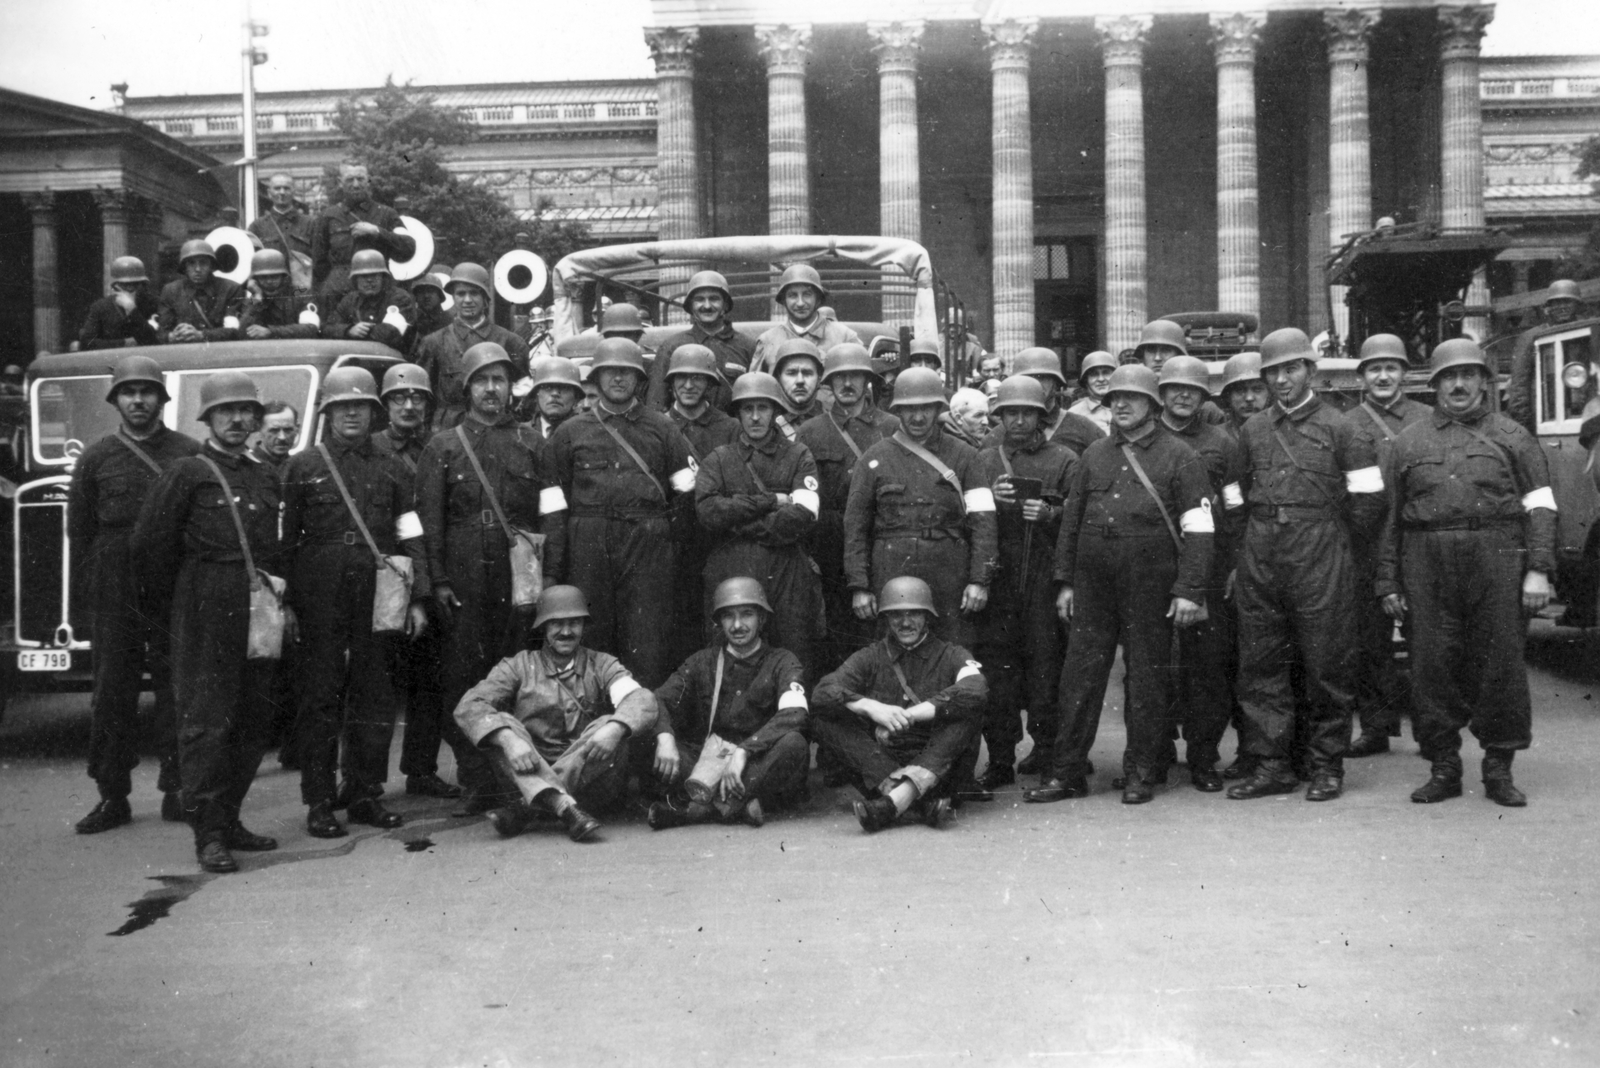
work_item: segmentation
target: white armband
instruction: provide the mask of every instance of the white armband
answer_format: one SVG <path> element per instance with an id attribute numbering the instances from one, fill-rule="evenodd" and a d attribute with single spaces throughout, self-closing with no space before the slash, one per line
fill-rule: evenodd
<path id="1" fill-rule="evenodd" d="M 798 708 L 804 709 L 809 708 L 803 684 L 794 681 L 785 692 L 778 699 L 777 708 L 781 710 L 785 709 Z"/>
<path id="2" fill-rule="evenodd" d="M 969 677 L 981 676 L 982 672 L 980 663 L 975 660 L 968 660 L 958 672 L 955 682 L 959 682 Z"/>
<path id="3" fill-rule="evenodd" d="M 1377 465 L 1345 472 L 1346 488 L 1350 494 L 1366 494 L 1382 492 L 1384 488 L 1381 470 Z"/>
<path id="4" fill-rule="evenodd" d="M 1525 511 L 1530 512 L 1536 509 L 1547 509 L 1553 512 L 1558 510 L 1551 486 L 1543 486 L 1529 493 L 1522 498 L 1522 505 Z"/>
<path id="5" fill-rule="evenodd" d="M 619 707 L 625 698 L 643 687 L 631 676 L 626 676 L 613 682 L 609 688 L 609 695 L 613 708 Z"/>
<path id="6" fill-rule="evenodd" d="M 965 504 L 968 512 L 996 512 L 996 506 L 992 491 L 987 486 L 969 490 L 964 493 Z"/>
<path id="7" fill-rule="evenodd" d="M 395 536 L 402 541 L 420 537 L 423 535 L 423 527 L 418 514 L 414 511 L 409 511 L 397 517 L 395 524 Z"/>
<path id="8" fill-rule="evenodd" d="M 793 489 L 790 494 L 793 502 L 811 512 L 814 518 L 820 515 L 820 497 L 816 491 L 805 489 Z"/>
<path id="9" fill-rule="evenodd" d="M 1181 514 L 1179 523 L 1181 531 L 1186 534 L 1212 534 L 1216 531 L 1209 500 L 1203 500 L 1199 506 L 1188 510 Z"/>
<path id="10" fill-rule="evenodd" d="M 561 486 L 552 486 L 541 489 L 539 508 L 541 515 L 547 515 L 568 509 L 568 505 Z"/>
<path id="11" fill-rule="evenodd" d="M 670 483 L 672 490 L 678 493 L 690 493 L 695 489 L 696 476 L 695 471 L 690 467 L 686 467 L 670 475 Z"/>
<path id="12" fill-rule="evenodd" d="M 1241 487 L 1238 482 L 1233 482 L 1223 486 L 1222 497 L 1224 508 L 1228 510 L 1243 507 L 1245 502 Z"/>

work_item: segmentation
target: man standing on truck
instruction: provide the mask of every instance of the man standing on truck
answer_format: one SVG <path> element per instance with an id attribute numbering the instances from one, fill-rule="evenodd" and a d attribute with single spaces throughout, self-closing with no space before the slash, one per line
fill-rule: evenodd
<path id="1" fill-rule="evenodd" d="M 131 822 L 131 770 L 139 763 L 137 707 L 144 671 L 149 670 L 156 699 L 155 724 L 161 763 L 158 785 L 163 794 L 162 818 L 182 822 L 167 627 L 156 624 L 165 614 L 142 590 L 132 569 L 130 537 L 141 506 L 156 480 L 174 460 L 199 452 L 199 442 L 162 424 L 161 413 L 169 398 L 159 366 L 150 357 L 131 355 L 117 362 L 107 400 L 117 408 L 122 421 L 117 430 L 89 446 L 74 467 L 68 500 L 68 534 L 72 544 L 73 572 L 90 592 L 94 669 L 89 770 L 102 800 L 75 826 L 79 834 L 94 834 Z"/>
<path id="2" fill-rule="evenodd" d="M 122 347 L 129 344 L 153 345 L 158 343 L 156 328 L 151 322 L 158 314 L 159 308 L 156 298 L 147 291 L 148 278 L 142 261 L 132 255 L 114 258 L 109 270 L 111 293 L 91 305 L 79 334 L 79 349 L 88 350 Z"/>
<path id="3" fill-rule="evenodd" d="M 321 307 L 332 308 L 350 287 L 347 274 L 352 259 L 358 251 L 374 250 L 386 259 L 407 260 L 415 254 L 416 242 L 410 235 L 396 230 L 402 225 L 399 214 L 391 207 L 377 202 L 370 196 L 370 180 L 367 168 L 359 164 L 343 164 L 340 168 L 340 187 L 332 200 L 312 224 L 312 250 L 313 290 L 321 296 Z"/>
<path id="4" fill-rule="evenodd" d="M 784 320 L 763 333 L 758 341 L 749 369 L 764 371 L 775 376 L 779 350 L 786 342 L 799 338 L 807 339 L 824 355 L 835 346 L 847 342 L 860 343 L 861 339 L 853 330 L 820 311 L 830 296 L 817 271 L 808 264 L 794 264 L 782 273 L 774 299 L 786 311 Z"/>
<path id="5" fill-rule="evenodd" d="M 238 337 L 245 295 L 243 287 L 227 279 L 216 276 L 216 255 L 212 245 L 202 240 L 189 240 L 180 249 L 180 266 L 183 276 L 164 287 L 159 300 L 157 337 L 164 343 L 188 343 L 233 340 Z"/>

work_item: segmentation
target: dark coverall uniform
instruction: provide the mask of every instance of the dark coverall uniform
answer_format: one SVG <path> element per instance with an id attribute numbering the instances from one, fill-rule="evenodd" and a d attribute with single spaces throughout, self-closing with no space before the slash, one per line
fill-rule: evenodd
<path id="1" fill-rule="evenodd" d="M 1523 653 L 1526 630 L 1520 592 L 1526 570 L 1554 573 L 1556 515 L 1545 458 L 1536 439 L 1512 419 L 1481 407 L 1459 420 L 1437 409 L 1396 436 L 1386 473 L 1391 502 L 1381 542 L 1376 592 L 1379 597 L 1404 591 L 1412 626 L 1414 734 L 1426 759 L 1460 768 L 1461 729 L 1467 726 L 1485 749 L 1525 750 L 1531 743 L 1531 708 Z"/>
<path id="2" fill-rule="evenodd" d="M 201 842 L 227 832 L 234 823 L 268 744 L 271 714 L 268 698 L 276 661 L 247 659 L 251 588 L 237 532 L 222 486 L 198 455 L 173 461 L 147 497 L 132 535 L 132 554 L 149 594 L 171 603 L 172 673 L 178 728 L 178 755 L 184 808 Z M 249 455 L 231 456 L 207 442 L 201 451 L 220 467 L 232 490 L 256 568 L 280 577 L 284 571 L 278 534 L 280 482 L 267 467 Z"/>
<path id="3" fill-rule="evenodd" d="M 179 790 L 167 606 L 142 588 L 132 560 L 130 540 L 135 522 L 159 475 L 122 443 L 132 444 L 165 470 L 179 459 L 199 452 L 198 441 L 160 425 L 148 439 L 115 441 L 122 428 L 85 449 L 75 468 L 68 498 L 68 535 L 72 543 L 75 573 L 91 596 L 94 681 L 88 773 L 106 799 L 129 797 L 132 769 L 139 763 L 137 709 L 144 671 L 149 670 L 155 695 L 155 738 L 160 758 L 159 789 L 167 794 Z"/>
<path id="4" fill-rule="evenodd" d="M 809 449 L 818 468 L 821 508 L 807 548 L 819 569 L 828 632 L 818 649 L 819 665 L 830 669 L 873 639 L 873 625 L 855 618 L 844 568 L 844 515 L 855 465 L 865 450 L 892 435 L 900 426 L 898 418 L 867 403 L 858 416 L 845 416 L 837 406 L 822 419 L 814 419 L 802 426 L 797 441 Z"/>
<path id="5" fill-rule="evenodd" d="M 1221 425 L 1208 423 L 1198 413 L 1179 431 L 1158 419 L 1159 428 L 1183 441 L 1201 457 L 1208 476 L 1215 533 L 1213 562 L 1204 595 L 1208 618 L 1185 628 L 1177 628 L 1178 661 L 1174 676 L 1174 723 L 1185 743 L 1185 759 L 1191 770 L 1212 767 L 1220 760 L 1219 747 L 1233 713 L 1237 653 L 1233 619 L 1224 597 L 1228 575 L 1233 559 L 1233 544 L 1242 533 L 1245 517 L 1241 481 L 1243 476 L 1242 451 L 1236 438 Z M 1168 765 L 1176 760 L 1175 747 L 1168 745 Z"/>
<path id="6" fill-rule="evenodd" d="M 370 249 L 378 251 L 388 259 L 407 260 L 415 254 L 416 242 L 410 235 L 394 232 L 402 224 L 399 215 L 392 207 L 368 199 L 355 204 L 340 201 L 329 205 L 311 223 L 311 252 L 313 263 L 313 289 L 330 305 L 336 304 L 339 298 L 351 288 L 348 276 L 349 266 L 355 252 Z M 358 236 L 351 232 L 356 222 L 368 222 L 377 226 L 380 232 L 370 236 Z"/>
<path id="7" fill-rule="evenodd" d="M 1373 444 L 1355 434 L 1344 418 L 1313 394 L 1290 414 L 1277 402 L 1246 422 L 1241 438 L 1248 519 L 1238 559 L 1235 592 L 1239 615 L 1239 701 L 1252 726 L 1244 741 L 1251 755 L 1288 764 L 1295 735 L 1296 703 L 1290 670 L 1297 657 L 1304 673 L 1307 756 L 1311 771 L 1326 770 L 1340 776 L 1355 707 L 1353 676 L 1359 651 L 1358 598 L 1372 595 L 1357 588 L 1357 567 L 1351 544 L 1351 530 L 1375 530 L 1381 522 L 1385 503 Z M 1275 440 L 1280 434 L 1291 453 Z"/>
<path id="8" fill-rule="evenodd" d="M 673 662 L 681 662 L 706 645 L 710 634 L 702 588 L 703 572 L 713 541 L 696 516 L 694 495 L 684 493 L 674 501 L 673 530 L 676 547 L 674 596 L 675 613 Z M 697 418 L 690 420 L 674 405 L 665 412 L 688 443 L 696 464 L 703 464 L 714 449 L 739 438 L 739 421 L 715 407 L 709 407 Z"/>
<path id="9" fill-rule="evenodd" d="M 666 381 L 666 375 L 674 351 L 683 344 L 700 344 L 711 350 L 725 383 L 730 383 L 749 369 L 756 350 L 756 343 L 725 322 L 717 333 L 707 333 L 697 322 L 681 333 L 668 336 L 659 345 L 650 369 L 646 402 L 655 410 L 666 411 L 673 406 L 673 397 Z M 726 409 L 731 395 L 730 387 L 720 382 L 709 397 L 712 407 L 721 410 Z"/>
<path id="10" fill-rule="evenodd" d="M 307 296 L 294 294 L 285 288 L 276 296 L 262 298 L 246 302 L 241 320 L 241 327 L 246 329 L 254 325 L 268 328 L 271 338 L 317 338 L 321 332 L 319 326 L 300 322 L 299 316 L 313 301 Z"/>
<path id="11" fill-rule="evenodd" d="M 159 316 L 159 306 L 157 298 L 143 289 L 134 294 L 135 306 L 133 313 L 125 312 L 113 296 L 106 296 L 92 303 L 79 333 L 79 346 L 81 350 L 92 350 L 123 347 L 129 340 L 138 345 L 145 346 L 158 344 L 157 330 L 150 325 L 151 318 Z"/>
<path id="12" fill-rule="evenodd" d="M 743 660 L 724 654 L 722 685 L 714 718 L 711 707 L 718 653 L 725 647 L 721 643 L 695 652 L 655 693 L 661 712 L 658 729 L 670 726 L 681 755 L 680 778 L 688 778 L 705 745 L 709 725 L 721 739 L 746 750 L 749 756 L 743 775 L 744 792 L 738 804 L 757 799 L 764 808 L 779 809 L 804 799 L 810 754 L 806 730 L 808 710 L 801 663 L 792 651 L 765 642 L 757 652 Z M 725 817 L 734 806 L 718 802 L 719 809 Z"/>
<path id="13" fill-rule="evenodd" d="M 420 351 L 423 341 L 429 336 L 451 325 L 455 320 L 454 311 L 441 309 L 435 313 L 430 313 L 418 303 L 417 317 L 414 323 L 408 354 L 415 356 Z"/>
<path id="14" fill-rule="evenodd" d="M 550 581 L 573 584 L 585 592 L 591 613 L 585 643 L 622 659 L 646 688 L 655 689 L 671 671 L 675 547 L 670 534 L 670 493 L 690 493 L 694 487 L 694 465 L 689 444 L 668 418 L 634 401 L 624 414 L 607 414 L 601 406 L 565 421 L 543 446 L 544 481 L 551 487 L 553 514 L 558 504 L 566 514 L 552 517 L 547 559 Z M 650 468 L 648 476 L 599 423 L 602 416 Z"/>
<path id="15" fill-rule="evenodd" d="M 377 564 L 317 449 L 308 449 L 290 458 L 284 486 L 283 537 L 289 568 L 287 595 L 300 626 L 298 739 L 302 764 L 302 801 L 308 806 L 334 803 L 340 743 L 344 745 L 345 788 L 339 801 L 381 797 L 387 776 L 389 748 L 397 709 L 389 672 L 396 636 L 373 634 L 372 615 Z M 430 596 L 420 523 L 414 511 L 413 479 L 402 463 L 367 442 L 354 446 L 331 434 L 325 444 L 375 543 L 386 556 L 404 553 L 412 560 L 415 596 Z"/>
<path id="16" fill-rule="evenodd" d="M 1361 645 L 1355 678 L 1355 691 L 1361 732 L 1382 736 L 1400 736 L 1399 718 L 1408 697 L 1394 659 L 1393 622 L 1383 610 L 1378 599 L 1365 596 L 1376 580 L 1379 549 L 1376 531 L 1353 531 L 1352 544 L 1356 560 L 1360 639 Z M 1401 395 L 1388 409 L 1366 399 L 1344 414 L 1356 435 L 1371 443 L 1382 467 L 1386 472 L 1393 441 L 1402 429 L 1429 416 L 1429 407 Z M 1409 618 L 1404 628 L 1409 635 Z"/>
<path id="17" fill-rule="evenodd" d="M 1059 408 L 1043 421 L 1042 428 L 1051 442 L 1067 446 L 1081 457 L 1090 444 L 1107 436 L 1105 431 L 1092 419 L 1064 408 Z M 1003 438 L 1003 427 L 995 426 L 981 442 L 980 449 L 993 449 Z"/>
<path id="18" fill-rule="evenodd" d="M 457 319 L 426 337 L 415 349 L 416 362 L 428 373 L 435 400 L 434 428 L 440 430 L 452 428 L 464 419 L 468 406 L 462 357 L 469 348 L 483 342 L 493 342 L 505 348 L 514 365 L 513 380 L 526 375 L 528 370 L 528 346 L 518 335 L 493 324 L 492 311 L 476 329 Z"/>
<path id="19" fill-rule="evenodd" d="M 944 461 L 962 483 L 960 492 L 924 461 L 889 437 L 865 451 L 853 474 L 844 520 L 844 572 L 848 589 L 877 593 L 888 580 L 905 575 L 922 579 L 931 588 L 938 617 L 933 623 L 936 633 L 948 640 L 958 640 L 969 628 L 961 613 L 962 594 L 967 584 L 990 585 L 997 560 L 997 526 L 988 481 L 977 451 L 934 427 L 923 447 Z"/>
<path id="20" fill-rule="evenodd" d="M 241 335 L 237 329 L 225 325 L 226 317 L 242 318 L 246 292 L 243 287 L 225 278 L 213 276 L 201 287 L 194 287 L 186 277 L 180 278 L 163 287 L 158 304 L 158 340 L 166 344 L 172 331 L 179 323 L 187 323 L 200 331 L 205 341 L 237 340 Z"/>
<path id="21" fill-rule="evenodd" d="M 373 328 L 367 335 L 366 340 L 384 344 L 403 352 L 406 346 L 405 336 L 409 331 L 409 324 L 414 323 L 417 311 L 414 300 L 409 293 L 388 281 L 379 294 L 368 297 L 353 288 L 341 297 L 331 313 L 324 316 L 322 324 L 322 336 L 331 339 L 345 339 L 350 329 L 358 323 L 365 322 L 373 324 Z M 408 325 L 406 331 L 398 330 L 384 321 L 389 307 L 396 307 Z"/>
<path id="22" fill-rule="evenodd" d="M 806 424 L 827 414 L 826 408 L 819 398 L 815 396 L 805 409 L 791 409 L 787 407 L 775 414 L 774 428 L 786 440 L 792 442 L 798 441 L 799 434 Z"/>
<path id="23" fill-rule="evenodd" d="M 1203 604 L 1214 557 L 1209 502 L 1211 489 L 1204 462 L 1187 444 L 1151 425 L 1148 433 L 1132 441 L 1117 428 L 1087 448 L 1075 470 L 1057 545 L 1054 581 L 1074 589 L 1074 607 L 1061 679 L 1060 721 L 1048 778 L 1068 780 L 1084 777 L 1101 715 L 1104 695 L 1119 641 L 1124 649 L 1127 741 L 1121 767 L 1128 780 L 1158 781 L 1170 741 L 1173 625 L 1167 614 L 1174 596 Z M 1120 449 L 1129 444 L 1171 518 L 1183 531 L 1181 554 L 1160 509 Z"/>
<path id="24" fill-rule="evenodd" d="M 1034 750 L 1048 754 L 1058 731 L 1057 705 L 1064 643 L 1055 607 L 1051 577 L 1063 506 L 1079 456 L 1069 447 L 1046 440 L 1042 432 L 1036 432 L 1032 441 L 1014 451 L 1002 443 L 979 453 L 990 485 L 1009 474 L 1042 481 L 1042 497 L 1051 507 L 1051 517 L 1030 523 L 1024 520 L 1022 503 L 996 502 L 999 566 L 985 611 L 977 619 L 977 653 L 984 666 L 992 694 L 982 727 L 991 765 L 1015 766 L 1015 750 L 1023 736 L 1020 714 L 1025 707 Z"/>
<path id="25" fill-rule="evenodd" d="M 821 679 L 813 693 L 811 731 L 819 744 L 833 751 L 865 797 L 887 794 L 901 778 L 914 782 L 921 798 L 947 796 L 958 779 L 954 774 L 976 749 L 989 690 L 980 665 L 965 648 L 931 634 L 909 651 L 889 636 L 853 653 L 837 670 Z M 927 701 L 937 710 L 933 720 L 914 724 L 880 742 L 872 722 L 846 707 L 863 697 L 906 708 Z M 903 689 L 894 669 L 898 663 L 910 693 Z"/>
<path id="26" fill-rule="evenodd" d="M 817 469 L 807 448 L 785 441 L 774 432 L 760 443 L 752 443 L 742 432 L 736 442 L 716 448 L 703 462 L 696 478 L 695 507 L 700 523 L 715 541 L 704 569 L 704 617 L 709 617 L 714 590 L 723 580 L 744 575 L 757 579 L 774 609 L 764 638 L 799 658 L 807 682 L 816 677 L 813 645 L 822 611 L 820 584 L 802 545 L 819 512 Z M 790 503 L 778 506 L 776 494 L 790 495 Z"/>
<path id="27" fill-rule="evenodd" d="M 428 577 L 436 588 L 448 584 L 461 604 L 445 622 L 442 649 L 442 681 L 445 712 L 452 712 L 461 699 L 497 662 L 526 647 L 524 621 L 514 613 L 508 541 L 454 428 L 437 433 L 423 450 L 416 478 L 417 509 L 423 525 Z M 540 510 L 539 443 L 535 434 L 508 416 L 491 426 L 470 418 L 461 423 L 510 523 L 524 530 L 538 530 Z M 467 739 L 453 719 L 443 719 L 443 735 L 455 754 L 459 781 L 465 791 L 491 791 L 493 776 L 485 757 Z"/>

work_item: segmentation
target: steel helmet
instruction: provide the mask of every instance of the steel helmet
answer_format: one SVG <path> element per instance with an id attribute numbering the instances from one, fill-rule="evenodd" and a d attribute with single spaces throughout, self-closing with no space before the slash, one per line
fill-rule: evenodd
<path id="1" fill-rule="evenodd" d="M 760 581 L 750 577 L 732 577 L 723 581 L 717 586 L 713 596 L 712 613 L 714 617 L 726 608 L 744 606 L 756 606 L 771 614 L 772 610 Z"/>
<path id="2" fill-rule="evenodd" d="M 285 275 L 289 274 L 283 253 L 275 249 L 263 249 L 252 254 L 250 269 L 251 276 L 256 277 L 267 275 Z"/>
<path id="3" fill-rule="evenodd" d="M 1061 361 L 1059 356 L 1053 349 L 1042 347 L 1030 347 L 1018 353 L 1013 363 L 1012 374 L 1037 375 L 1047 375 L 1054 378 L 1062 385 L 1066 385 L 1066 379 L 1061 369 Z"/>
<path id="4" fill-rule="evenodd" d="M 934 608 L 931 588 L 923 579 L 907 576 L 890 579 L 883 587 L 878 600 L 878 613 L 903 610 L 922 610 L 937 618 L 939 612 Z"/>
<path id="5" fill-rule="evenodd" d="M 1360 348 L 1357 366 L 1358 373 L 1367 363 L 1385 360 L 1399 361 L 1404 366 L 1410 362 L 1403 340 L 1395 334 L 1381 333 L 1368 337 Z"/>
<path id="6" fill-rule="evenodd" d="M 1170 385 L 1181 385 L 1195 387 L 1207 396 L 1210 392 L 1209 375 L 1204 361 L 1194 357 L 1185 355 L 1171 358 L 1164 365 L 1158 376 L 1158 388 Z"/>
<path id="7" fill-rule="evenodd" d="M 785 269 L 780 278 L 778 287 L 774 295 L 774 302 L 782 304 L 785 291 L 790 285 L 803 284 L 812 286 L 819 293 L 819 304 L 827 301 L 830 295 L 817 271 L 809 264 L 802 263 L 792 265 Z"/>
<path id="8" fill-rule="evenodd" d="M 824 384 L 833 375 L 842 373 L 857 372 L 881 379 L 865 346 L 850 341 L 833 347 L 824 358 L 821 380 Z"/>
<path id="9" fill-rule="evenodd" d="M 936 404 L 948 409 L 948 402 L 944 393 L 943 382 L 938 372 L 924 367 L 911 367 L 900 373 L 896 380 L 894 396 L 890 408 L 913 405 Z"/>
<path id="10" fill-rule="evenodd" d="M 1559 279 L 1551 283 L 1547 290 L 1545 303 L 1562 299 L 1569 299 L 1575 301 L 1580 299 L 1579 287 L 1575 281 L 1568 279 Z"/>
<path id="11" fill-rule="evenodd" d="M 768 400 L 780 411 L 786 407 L 786 400 L 777 379 L 773 376 L 764 372 L 747 372 L 739 377 L 733 384 L 730 403 L 735 408 L 743 402 L 754 400 Z"/>
<path id="12" fill-rule="evenodd" d="M 111 282 L 127 284 L 141 282 L 149 282 L 144 264 L 139 258 L 131 255 L 116 257 L 111 264 L 109 273 Z"/>
<path id="13" fill-rule="evenodd" d="M 608 337 L 599 344 L 595 350 L 590 367 L 590 374 L 603 368 L 608 368 L 632 370 L 642 375 L 647 373 L 641 347 L 630 339 L 619 337 Z"/>
<path id="14" fill-rule="evenodd" d="M 348 275 L 353 278 L 364 275 L 379 274 L 388 274 L 389 270 L 386 259 L 380 251 L 367 249 L 355 252 L 351 260 Z"/>
<path id="15" fill-rule="evenodd" d="M 135 383 L 153 385 L 158 389 L 163 405 L 170 400 L 162 371 L 154 359 L 141 355 L 129 355 L 118 360 L 112 369 L 112 382 L 106 397 L 107 403 L 115 403 L 116 392 L 124 385 Z"/>
<path id="16" fill-rule="evenodd" d="M 691 299 L 698 290 L 711 289 L 720 293 L 724 299 L 727 312 L 732 312 L 734 299 L 726 279 L 721 273 L 710 270 L 696 272 L 689 280 L 688 287 L 682 302 L 687 311 Z"/>
<path id="17" fill-rule="evenodd" d="M 1260 370 L 1261 357 L 1259 352 L 1251 351 L 1235 354 L 1225 362 L 1223 371 L 1222 392 L 1226 393 L 1229 387 L 1245 382 L 1262 381 Z"/>
<path id="18" fill-rule="evenodd" d="M 515 374 L 515 365 L 506 349 L 498 343 L 486 341 L 471 345 L 462 355 L 462 381 L 467 384 L 480 372 L 491 365 L 502 363 L 506 365 L 508 376 Z"/>
<path id="19" fill-rule="evenodd" d="M 824 367 L 824 361 L 819 348 L 807 338 L 793 338 L 782 343 L 777 350 L 774 360 L 772 373 L 775 375 L 781 371 L 783 364 L 792 358 L 802 357 L 807 358 L 814 362 L 820 375 Z"/>
<path id="20" fill-rule="evenodd" d="M 1264 372 L 1272 367 L 1297 360 L 1306 360 L 1314 367 L 1317 362 L 1317 356 L 1309 338 L 1304 331 L 1293 327 L 1285 327 L 1274 331 L 1263 338 L 1260 350 L 1260 371 Z"/>
<path id="21" fill-rule="evenodd" d="M 582 392 L 583 388 L 582 376 L 576 364 L 568 358 L 557 356 L 542 356 L 535 360 L 530 369 L 532 381 L 531 387 L 534 391 L 545 386 L 557 386 L 569 388 Z"/>
<path id="22" fill-rule="evenodd" d="M 1101 350 L 1087 354 L 1080 364 L 1078 371 L 1078 381 L 1081 386 L 1091 370 L 1102 369 L 1114 370 L 1119 364 L 1115 356 L 1105 351 Z"/>
<path id="23" fill-rule="evenodd" d="M 1106 394 L 1107 398 L 1118 392 L 1125 392 L 1143 394 L 1160 405 L 1159 380 L 1156 372 L 1137 362 L 1120 366 L 1114 370 Z"/>
<path id="24" fill-rule="evenodd" d="M 331 404 L 347 402 L 363 401 L 382 406 L 376 383 L 371 373 L 363 368 L 354 366 L 344 366 L 330 371 L 324 379 L 318 411 L 323 411 Z"/>
<path id="25" fill-rule="evenodd" d="M 919 337 L 911 339 L 907 359 L 908 365 L 919 356 L 931 356 L 937 368 L 942 368 L 943 363 L 938 340 L 924 337 Z"/>
<path id="26" fill-rule="evenodd" d="M 392 392 L 407 390 L 425 392 L 432 398 L 433 393 L 427 372 L 419 365 L 408 363 L 401 363 L 391 367 L 385 372 L 380 395 L 385 398 Z"/>
<path id="27" fill-rule="evenodd" d="M 185 242 L 181 247 L 179 257 L 180 266 L 189 259 L 199 257 L 209 257 L 215 264 L 216 258 L 216 252 L 212 245 L 202 239 L 192 239 Z"/>
<path id="28" fill-rule="evenodd" d="M 991 411 L 996 413 L 1005 408 L 1031 408 L 1048 413 L 1045 390 L 1042 384 L 1032 377 L 1024 374 L 1014 374 L 999 383 L 991 405 Z"/>
<path id="29" fill-rule="evenodd" d="M 434 264 L 428 268 L 425 273 L 414 280 L 411 287 L 413 292 L 419 287 L 430 287 L 443 292 L 451 274 L 448 268 L 440 264 Z"/>
<path id="30" fill-rule="evenodd" d="M 1431 357 L 1429 371 L 1429 379 L 1430 383 L 1446 370 L 1460 366 L 1476 366 L 1482 368 L 1486 373 L 1490 371 L 1488 362 L 1481 348 L 1469 338 L 1455 338 L 1442 343 L 1435 348 Z"/>
<path id="31" fill-rule="evenodd" d="M 1149 345 L 1161 345 L 1176 348 L 1180 355 L 1187 355 L 1186 332 L 1182 324 L 1166 319 L 1157 319 L 1146 324 L 1143 329 L 1139 341 L 1134 350 L 1136 359 L 1143 359 L 1142 350 Z"/>
<path id="32" fill-rule="evenodd" d="M 219 405 L 244 403 L 254 405 L 258 416 L 265 412 L 257 386 L 248 374 L 240 371 L 228 370 L 211 374 L 201 383 L 199 421 L 205 421 L 211 410 Z"/>
<path id="33" fill-rule="evenodd" d="M 535 618 L 532 625 L 536 628 L 551 620 L 558 619 L 589 618 L 590 614 L 585 595 L 578 587 L 569 585 L 555 585 L 544 588 L 537 601 Z"/>
<path id="34" fill-rule="evenodd" d="M 678 346 L 671 354 L 666 375 L 667 380 L 678 375 L 700 375 L 708 377 L 719 383 L 722 379 L 716 364 L 715 356 L 708 347 L 693 342 Z"/>
<path id="35" fill-rule="evenodd" d="M 600 332 L 605 338 L 620 333 L 642 333 L 644 327 L 640 317 L 638 308 L 631 303 L 619 302 L 606 309 L 602 315 Z"/>
<path id="36" fill-rule="evenodd" d="M 464 262 L 456 265 L 449 275 L 449 279 L 444 288 L 447 293 L 452 293 L 457 285 L 469 285 L 480 290 L 484 295 L 486 301 L 490 299 L 493 292 L 489 272 L 481 265 L 470 262 Z"/>

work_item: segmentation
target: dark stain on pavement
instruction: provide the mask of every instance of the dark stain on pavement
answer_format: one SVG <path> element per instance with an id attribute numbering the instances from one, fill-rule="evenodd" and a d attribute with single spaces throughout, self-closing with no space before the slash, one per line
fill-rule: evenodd
<path id="1" fill-rule="evenodd" d="M 150 927 L 159 920 L 167 917 L 174 906 L 186 900 L 208 882 L 218 876 L 210 874 L 186 876 L 155 876 L 150 878 L 163 884 L 161 888 L 149 891 L 141 898 L 129 904 L 130 914 L 128 920 L 118 929 L 107 934 L 118 938 Z"/>
<path id="2" fill-rule="evenodd" d="M 420 852 L 433 848 L 435 844 L 431 839 L 424 837 L 413 839 L 405 841 L 405 847 L 406 851 L 411 853 Z"/>

